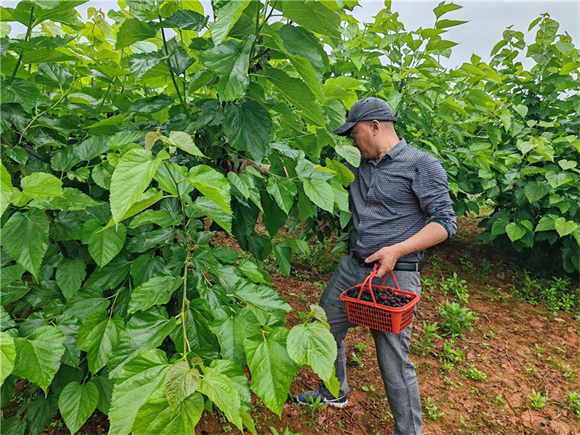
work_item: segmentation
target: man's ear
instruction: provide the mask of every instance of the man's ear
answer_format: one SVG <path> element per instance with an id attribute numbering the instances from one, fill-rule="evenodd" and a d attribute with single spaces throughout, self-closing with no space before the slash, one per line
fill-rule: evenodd
<path id="1" fill-rule="evenodd" d="M 372 120 L 370 126 L 371 127 L 373 134 L 374 135 L 378 134 L 381 128 L 381 126 L 380 121 L 376 120 Z"/>

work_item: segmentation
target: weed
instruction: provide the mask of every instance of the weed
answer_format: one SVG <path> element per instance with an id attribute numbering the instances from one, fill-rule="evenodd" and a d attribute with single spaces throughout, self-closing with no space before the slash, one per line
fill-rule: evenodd
<path id="1" fill-rule="evenodd" d="M 478 318 L 473 312 L 455 302 L 446 301 L 438 306 L 438 311 L 442 319 L 441 328 L 444 335 L 455 337 L 459 337 L 463 336 L 464 331 L 472 331 L 474 326 L 473 324 Z"/>
<path id="2" fill-rule="evenodd" d="M 477 381 L 484 381 L 487 377 L 487 375 L 483 372 L 477 369 L 475 366 L 471 365 L 464 371 L 462 375 L 463 377 Z"/>
<path id="3" fill-rule="evenodd" d="M 456 343 L 454 339 L 451 339 L 444 341 L 442 350 L 440 354 L 439 361 L 443 363 L 460 364 L 464 361 L 464 351 L 455 347 Z"/>
<path id="4" fill-rule="evenodd" d="M 487 276 L 491 275 L 491 271 L 493 264 L 486 258 L 482 258 L 480 262 L 480 269 L 483 274 Z"/>
<path id="5" fill-rule="evenodd" d="M 495 330 L 492 325 L 489 325 L 487 333 L 484 336 L 485 339 L 496 339 L 497 337 L 496 331 Z"/>
<path id="6" fill-rule="evenodd" d="M 422 278 L 421 276 L 421 281 L 422 291 L 425 292 L 429 292 L 433 290 L 436 286 L 437 284 L 435 279 L 423 276 Z"/>
<path id="7" fill-rule="evenodd" d="M 283 434 L 280 434 L 275 428 L 270 426 L 270 429 L 272 433 L 272 435 L 300 435 L 302 434 L 292 432 L 286 427 L 284 430 Z"/>
<path id="8" fill-rule="evenodd" d="M 535 372 L 536 368 L 535 365 L 534 365 L 530 363 L 525 368 L 526 373 L 530 374 L 531 373 Z"/>
<path id="9" fill-rule="evenodd" d="M 579 419 L 580 417 L 580 393 L 576 392 L 570 392 L 572 393 L 568 393 L 566 397 L 568 402 L 568 406 L 571 412 L 573 412 Z"/>
<path id="10" fill-rule="evenodd" d="M 437 272 L 441 270 L 441 265 L 442 259 L 436 254 L 432 253 L 427 257 L 426 261 L 430 264 L 433 271 Z"/>
<path id="11" fill-rule="evenodd" d="M 536 355 L 537 359 L 542 360 L 543 358 L 543 347 L 540 345 L 536 343 L 535 345 L 534 343 L 534 348 L 536 352 Z"/>
<path id="12" fill-rule="evenodd" d="M 437 334 L 439 328 L 437 322 L 429 323 L 424 321 L 422 322 L 423 328 L 422 327 L 423 335 L 421 339 L 414 342 L 415 346 L 418 350 L 421 356 L 425 356 L 435 348 L 435 340 L 442 338 Z M 416 338 L 420 338 L 419 334 L 414 334 Z"/>
<path id="13" fill-rule="evenodd" d="M 505 401 L 503 395 L 500 393 L 494 398 L 493 403 L 497 406 L 501 408 L 503 408 L 505 405 Z"/>
<path id="14" fill-rule="evenodd" d="M 547 397 L 544 396 L 539 392 L 532 389 L 532 393 L 527 396 L 530 400 L 530 404 L 532 408 L 536 410 L 540 410 L 546 405 Z"/>
<path id="15" fill-rule="evenodd" d="M 441 292 L 445 295 L 451 293 L 456 300 L 462 305 L 466 305 L 469 299 L 469 295 L 465 280 L 460 280 L 456 272 L 453 272 L 453 276 L 450 278 L 445 278 L 441 280 L 440 287 Z"/>
<path id="16" fill-rule="evenodd" d="M 431 398 L 432 397 L 426 397 L 423 402 L 423 410 L 426 418 L 430 420 L 436 420 L 444 416 L 444 413 L 438 410 L 438 408 Z"/>

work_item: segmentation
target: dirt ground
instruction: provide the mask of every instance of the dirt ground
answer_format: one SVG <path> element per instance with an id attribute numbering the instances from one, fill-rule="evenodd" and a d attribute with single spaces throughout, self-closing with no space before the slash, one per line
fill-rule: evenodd
<path id="1" fill-rule="evenodd" d="M 434 349 L 423 357 L 412 344 L 412 358 L 418 374 L 423 405 L 424 435 L 477 434 L 531 434 L 580 435 L 580 418 L 570 411 L 566 397 L 569 392 L 580 392 L 580 319 L 562 311 L 553 313 L 541 305 L 535 306 L 517 299 L 511 288 L 520 285 L 522 270 L 511 262 L 511 253 L 501 252 L 474 240 L 478 231 L 475 220 L 461 219 L 461 230 L 456 238 L 430 250 L 422 274 L 424 284 L 421 304 L 414 325 L 415 342 L 422 336 L 423 322 L 441 322 L 436 307 L 451 296 L 442 294 L 435 283 L 450 277 L 455 271 L 459 278 L 466 281 L 470 296 L 467 307 L 478 315 L 474 330 L 455 340 L 453 348 L 463 351 L 463 362 L 455 364 L 450 368 L 441 361 L 444 339 L 436 340 Z M 303 407 L 290 398 L 280 419 L 255 400 L 254 416 L 259 433 L 326 434 L 393 434 L 393 423 L 376 360 L 375 345 L 367 328 L 352 328 L 346 339 L 350 387 L 349 405 L 341 411 L 335 408 L 315 409 Z M 332 272 L 294 263 L 295 271 L 288 277 L 273 271 L 272 284 L 295 310 L 289 314 L 289 325 L 296 324 L 301 312 L 308 312 L 310 304 L 317 303 Z M 196 433 L 206 435 L 237 433 L 218 418 L 206 415 L 199 424 Z M 292 385 L 291 393 L 295 395 L 305 390 L 316 388 L 319 381 L 310 370 L 302 370 Z M 531 408 L 532 389 L 546 398 L 546 404 L 539 411 Z M 468 370 L 471 366 L 488 376 L 483 381 L 471 379 Z"/>

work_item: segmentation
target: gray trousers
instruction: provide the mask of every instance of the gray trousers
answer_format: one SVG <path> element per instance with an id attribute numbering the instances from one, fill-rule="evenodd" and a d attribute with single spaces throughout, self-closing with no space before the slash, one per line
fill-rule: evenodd
<path id="1" fill-rule="evenodd" d="M 412 324 L 399 334 L 393 334 L 370 329 L 375 342 L 378 361 L 388 400 L 395 423 L 395 435 L 420 435 L 422 431 L 421 404 L 417 378 L 414 365 L 409 359 L 409 349 L 411 338 Z M 349 389 L 346 373 L 346 356 L 344 339 L 349 328 L 356 325 L 348 321 L 344 302 L 340 298 L 341 292 L 364 281 L 372 269 L 359 266 L 350 254 L 342 258 L 325 291 L 321 298 L 320 304 L 326 312 L 331 331 L 337 343 L 338 355 L 335 363 L 336 375 L 340 384 L 340 397 L 348 395 Z M 420 272 L 395 271 L 394 273 L 401 289 L 421 295 Z M 319 391 L 327 398 L 333 397 L 323 385 Z M 394 287 L 393 279 L 389 272 L 386 285 Z M 380 286 L 382 279 L 375 278 L 372 283 Z"/>

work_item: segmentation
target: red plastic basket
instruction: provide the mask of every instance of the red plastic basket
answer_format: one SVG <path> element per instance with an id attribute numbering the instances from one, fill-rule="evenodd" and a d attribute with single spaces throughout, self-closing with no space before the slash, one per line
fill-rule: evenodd
<path id="1" fill-rule="evenodd" d="M 342 292 L 340 298 L 345 302 L 348 319 L 351 323 L 368 327 L 372 329 L 396 334 L 402 331 L 410 325 L 413 319 L 415 305 L 419 302 L 419 296 L 411 292 L 401 290 L 393 273 L 391 272 L 396 288 L 385 286 L 386 274 L 381 285 L 382 286 L 372 286 L 372 280 L 377 275 L 374 269 L 363 283 L 354 286 Z M 389 289 L 396 294 L 400 293 L 405 295 L 411 297 L 411 301 L 402 307 L 389 307 L 377 303 L 373 292 L 373 288 L 377 288 L 385 290 Z M 372 296 L 373 302 L 361 300 L 360 298 L 365 288 L 367 288 Z M 360 288 L 357 298 L 347 297 L 347 292 L 353 288 Z"/>

